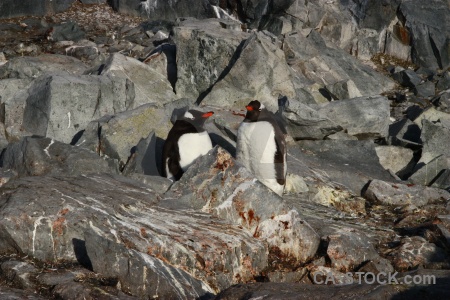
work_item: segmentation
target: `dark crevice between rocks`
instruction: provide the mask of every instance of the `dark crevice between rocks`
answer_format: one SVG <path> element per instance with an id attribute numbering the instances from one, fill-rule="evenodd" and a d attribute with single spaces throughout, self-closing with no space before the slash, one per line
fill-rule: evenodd
<path id="1" fill-rule="evenodd" d="M 431 47 L 434 55 L 436 59 L 436 61 L 440 69 L 444 69 L 443 68 L 441 57 L 439 50 L 436 45 L 434 41 L 433 37 L 432 37 L 430 32 L 428 32 L 428 35 Z"/>
<path id="2" fill-rule="evenodd" d="M 175 44 L 171 43 L 170 39 L 162 41 L 157 46 L 155 43 L 156 48 L 151 51 L 144 59 L 139 60 L 146 64 L 154 58 L 162 54 L 163 52 L 166 57 L 167 61 L 166 71 L 166 75 L 169 82 L 170 83 L 174 93 L 176 94 L 176 83 L 178 78 L 177 71 L 176 53 L 177 49 Z"/>
<path id="3" fill-rule="evenodd" d="M 252 36 L 245 40 L 241 41 L 241 42 L 236 49 L 233 55 L 228 64 L 219 76 L 217 80 L 206 90 L 201 93 L 195 102 L 196 105 L 200 105 L 204 98 L 211 92 L 215 85 L 227 76 L 237 61 L 239 59 L 242 52 L 250 42 L 254 40 L 256 38 L 256 34 L 253 34 Z"/>
<path id="4" fill-rule="evenodd" d="M 218 145 L 226 150 L 235 158 L 236 156 L 236 148 L 224 138 L 221 136 L 215 133 L 210 133 L 209 135 L 213 144 L 213 148 L 214 147 L 217 145 Z"/>
<path id="5" fill-rule="evenodd" d="M 87 269 L 93 272 L 93 268 L 92 263 L 88 255 L 86 248 L 85 242 L 86 241 L 74 238 L 73 237 L 72 242 L 74 249 L 74 253 L 78 263 Z"/>

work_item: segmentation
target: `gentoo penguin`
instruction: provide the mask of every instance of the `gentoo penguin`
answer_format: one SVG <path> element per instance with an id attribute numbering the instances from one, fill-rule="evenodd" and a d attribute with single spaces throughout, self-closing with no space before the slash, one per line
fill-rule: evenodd
<path id="1" fill-rule="evenodd" d="M 212 143 L 210 137 L 203 127 L 206 120 L 215 113 L 211 112 L 203 112 L 195 110 L 189 110 L 184 114 L 182 118 L 177 120 L 172 128 L 169 132 L 163 148 L 163 176 L 173 180 L 179 180 L 182 175 L 197 157 L 204 155 L 210 150 L 212 149 Z"/>
<path id="2" fill-rule="evenodd" d="M 286 145 L 284 133 L 285 131 L 277 122 L 273 114 L 266 109 L 259 101 L 255 100 L 249 103 L 246 107 L 247 111 L 245 118 L 238 128 L 236 151 L 236 158 L 241 163 L 256 176 L 257 179 L 281 196 L 285 185 L 287 168 L 286 161 Z"/>

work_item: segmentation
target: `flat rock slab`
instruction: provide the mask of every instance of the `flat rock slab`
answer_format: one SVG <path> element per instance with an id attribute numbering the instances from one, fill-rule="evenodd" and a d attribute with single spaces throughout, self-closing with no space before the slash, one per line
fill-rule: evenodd
<path id="1" fill-rule="evenodd" d="M 411 275 L 435 275 L 436 279 L 436 284 L 422 285 L 410 285 L 394 284 L 378 285 L 374 284 L 326 285 L 317 285 L 298 283 L 255 283 L 243 285 L 243 284 L 236 285 L 220 293 L 215 299 L 218 300 L 233 300 L 256 299 L 272 300 L 285 299 L 289 300 L 308 299 L 360 299 L 363 294 L 365 299 L 396 299 L 397 297 L 401 299 L 447 299 L 450 295 L 448 287 L 450 283 L 449 271 L 424 270 Z"/>
<path id="2" fill-rule="evenodd" d="M 2 157 L 2 164 L 4 168 L 14 170 L 19 177 L 28 176 L 38 176 L 48 174 L 53 174 L 76 175 L 91 173 L 117 173 L 118 169 L 115 162 L 111 159 L 104 159 L 94 152 L 78 147 L 62 143 L 49 138 L 31 137 L 26 137 L 15 143 L 10 143 L 6 149 Z"/>
<path id="3" fill-rule="evenodd" d="M 84 62 L 69 56 L 53 54 L 44 54 L 34 57 L 18 57 L 11 60 L 2 66 L 0 66 L 0 79 L 11 78 L 28 79 L 33 79 L 38 77 L 41 75 L 52 72 L 61 72 L 74 75 L 81 75 L 89 68 L 82 63 Z"/>
<path id="4" fill-rule="evenodd" d="M 429 204 L 444 203 L 450 199 L 450 193 L 442 189 L 412 184 L 407 184 L 388 182 L 377 180 L 372 180 L 366 190 L 364 196 L 370 201 L 382 203 L 388 205 L 412 205 L 419 207 Z"/>
<path id="5" fill-rule="evenodd" d="M 194 281 L 200 280 L 206 284 L 208 291 L 217 291 L 239 282 L 247 282 L 258 276 L 267 265 L 268 248 L 266 243 L 253 237 L 239 226 L 216 218 L 204 213 L 183 211 L 173 211 L 154 206 L 159 200 L 158 194 L 135 181 L 119 176 L 115 177 L 108 175 L 92 175 L 75 177 L 26 177 L 4 185 L 1 190 L 3 194 L 0 204 L 0 252 L 20 252 L 42 261 L 57 261 L 62 260 L 77 261 L 88 267 L 93 266 L 95 271 L 118 274 L 120 280 L 126 281 L 127 272 L 121 273 L 119 265 L 112 269 L 112 261 L 105 261 L 106 255 L 92 255 L 103 240 L 105 249 L 113 246 L 123 250 L 122 254 L 138 264 L 152 260 L 156 266 L 139 274 L 145 277 L 146 272 L 159 272 L 159 266 L 164 269 L 167 263 L 170 270 L 184 273 L 183 278 Z M 148 285 L 144 293 L 157 292 L 154 285 Z M 89 235 L 96 243 L 89 245 L 84 235 Z M 181 288 L 170 281 L 175 293 Z M 108 266 L 103 268 L 97 266 Z"/>
<path id="6" fill-rule="evenodd" d="M 377 179 L 389 181 L 393 180 L 392 176 L 380 165 L 375 149 L 375 144 L 371 141 L 333 140 L 325 140 L 321 141 L 301 141 L 288 145 L 288 173 L 300 174 L 305 178 L 333 185 L 344 186 L 356 195 L 360 195 L 363 188 L 370 180 Z"/>
<path id="7" fill-rule="evenodd" d="M 361 139 L 369 139 L 387 137 L 390 120 L 389 119 L 390 115 L 389 100 L 385 97 L 377 96 L 375 97 L 362 97 L 337 101 L 333 101 L 319 109 L 318 112 L 327 117 L 331 120 L 345 129 L 349 135 L 353 135 Z"/>

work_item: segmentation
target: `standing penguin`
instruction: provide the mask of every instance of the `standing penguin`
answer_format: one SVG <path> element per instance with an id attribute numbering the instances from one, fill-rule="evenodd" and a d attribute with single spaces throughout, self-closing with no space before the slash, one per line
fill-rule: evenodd
<path id="1" fill-rule="evenodd" d="M 255 100 L 249 103 L 246 107 L 247 111 L 245 118 L 239 127 L 237 135 L 236 156 L 237 160 L 241 163 L 256 176 L 256 178 L 279 195 L 282 196 L 286 180 L 287 167 L 286 162 L 286 145 L 284 133 L 287 132 L 277 122 L 273 114 L 266 109 L 259 101 Z"/>
<path id="2" fill-rule="evenodd" d="M 169 132 L 163 148 L 163 176 L 173 180 L 179 180 L 182 175 L 197 157 L 204 155 L 210 150 L 212 149 L 212 143 L 210 137 L 204 128 L 204 124 L 207 119 L 215 113 L 211 112 L 203 112 L 195 110 L 189 110 L 184 114 L 182 118 L 177 120 L 172 128 Z"/>

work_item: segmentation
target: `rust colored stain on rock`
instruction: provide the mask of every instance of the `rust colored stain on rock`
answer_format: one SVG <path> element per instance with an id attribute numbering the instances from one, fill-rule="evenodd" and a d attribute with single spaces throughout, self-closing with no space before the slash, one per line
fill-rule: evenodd
<path id="1" fill-rule="evenodd" d="M 63 231 L 64 227 L 63 225 L 66 219 L 63 217 L 58 217 L 58 219 L 53 222 L 52 227 L 53 231 L 54 231 L 59 235 L 63 235 Z"/>
<path id="2" fill-rule="evenodd" d="M 59 213 L 59 214 L 63 216 L 67 214 L 69 211 L 69 209 L 67 208 L 62 209 Z"/>
<path id="3" fill-rule="evenodd" d="M 146 232 L 145 228 L 140 228 L 140 233 L 143 238 L 147 238 L 148 236 L 147 232 Z"/>

